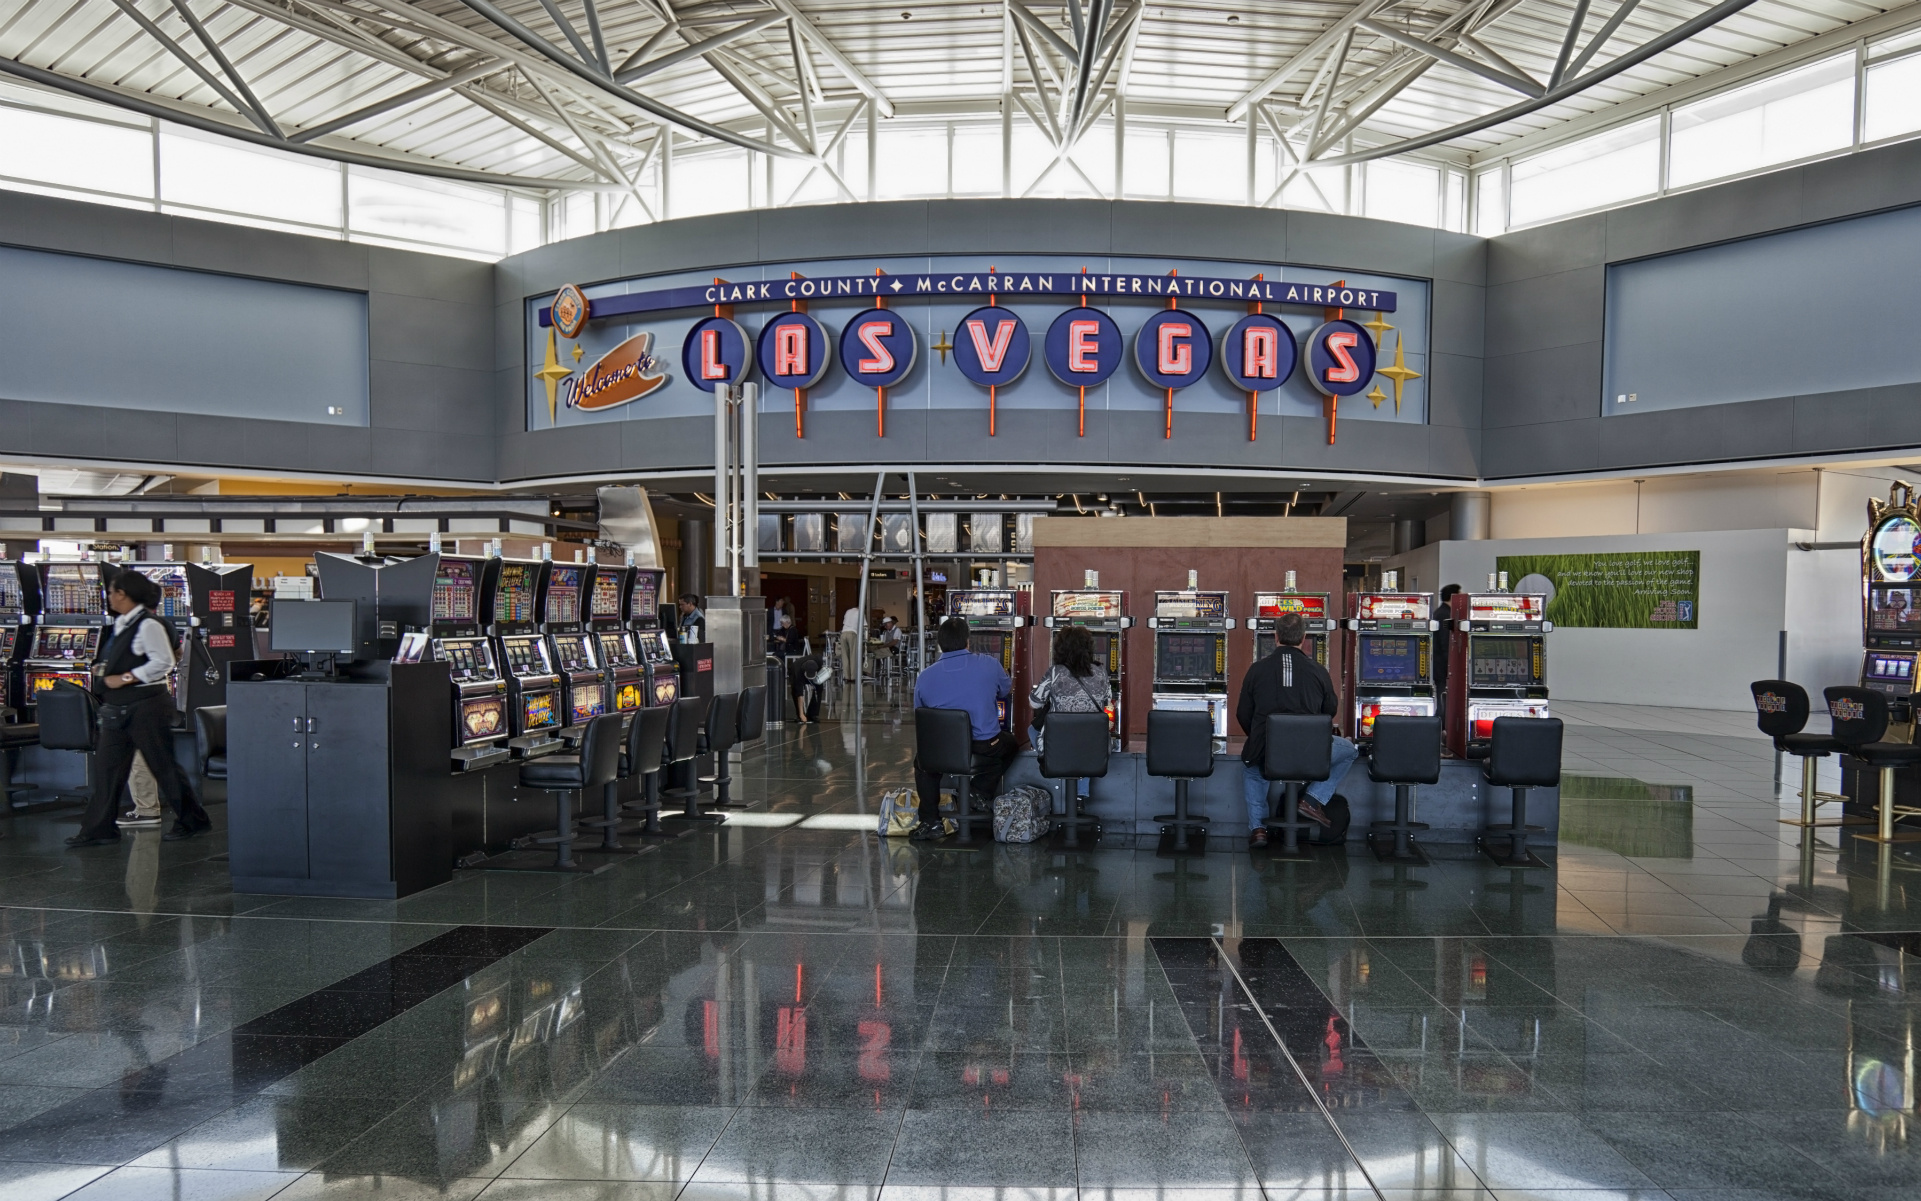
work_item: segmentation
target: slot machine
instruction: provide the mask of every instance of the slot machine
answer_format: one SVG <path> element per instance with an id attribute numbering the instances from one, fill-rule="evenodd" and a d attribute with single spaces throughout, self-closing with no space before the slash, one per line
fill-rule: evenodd
<path id="1" fill-rule="evenodd" d="M 1127 616 L 1125 594 L 1122 590 L 1054 590 L 1050 597 L 1050 613 L 1041 623 L 1052 632 L 1072 627 L 1087 629 L 1092 639 L 1095 662 L 1104 666 L 1108 677 L 1110 701 L 1107 711 L 1116 750 L 1124 736 L 1124 631 L 1133 625 L 1133 619 Z"/>
<path id="2" fill-rule="evenodd" d="M 624 713 L 623 726 L 631 723 L 631 713 L 645 705 L 642 675 L 638 653 L 626 618 L 637 568 L 630 566 L 589 564 L 589 573 L 587 622 L 606 677 L 605 710 Z"/>
<path id="3" fill-rule="evenodd" d="M 535 622 L 537 593 L 548 564 L 542 561 L 499 559 L 496 566 L 492 618 L 487 630 L 507 684 L 509 729 L 508 747 L 519 758 L 558 750 L 557 732 L 561 727 L 561 687 L 548 647 Z"/>
<path id="4" fill-rule="evenodd" d="M 549 563 L 537 594 L 536 617 L 540 631 L 547 637 L 552 663 L 561 678 L 562 727 L 581 735 L 593 718 L 606 711 L 605 678 L 595 651 L 594 640 L 583 620 L 584 591 L 591 565 L 579 563 Z"/>
<path id="5" fill-rule="evenodd" d="M 1433 645 L 1438 623 L 1432 617 L 1432 595 L 1394 591 L 1391 582 L 1389 591 L 1350 594 L 1347 651 L 1345 657 L 1349 732 L 1357 742 L 1370 741 L 1374 718 L 1379 715 L 1436 716 L 1437 698 L 1433 667 Z"/>
<path id="6" fill-rule="evenodd" d="M 643 703 L 650 706 L 672 704 L 679 698 L 680 682 L 678 665 L 673 657 L 669 635 L 662 622 L 660 600 L 665 572 L 659 569 L 635 568 L 628 609 L 628 626 L 639 661 Z"/>
<path id="7" fill-rule="evenodd" d="M 1921 659 L 1921 615 L 1916 604 L 1921 597 L 1921 508 L 1908 484 L 1895 483 L 1888 501 L 1869 500 L 1869 527 L 1862 544 L 1863 632 L 1864 654 L 1861 685 L 1889 696 L 1890 724 L 1885 741 L 1913 742 L 1915 693 L 1921 688 L 1917 659 Z"/>
<path id="8" fill-rule="evenodd" d="M 167 684 L 182 715 L 202 707 L 226 704 L 226 664 L 252 657 L 252 564 L 231 563 L 129 562 L 119 566 L 140 572 L 156 584 L 162 594 L 156 612 L 170 622 L 177 636 L 175 670 Z"/>
<path id="9" fill-rule="evenodd" d="M 66 680 L 88 690 L 93 686 L 90 665 L 98 651 L 105 622 L 105 596 L 100 565 L 90 562 L 34 563 L 21 575 L 26 611 L 34 615 L 31 643 L 23 658 L 24 698 L 30 703 L 40 693 L 52 689 L 57 681 Z"/>
<path id="10" fill-rule="evenodd" d="M 1275 628 L 1278 618 L 1289 613 L 1297 613 L 1303 617 L 1306 629 L 1300 649 L 1324 669 L 1328 667 L 1330 636 L 1338 627 L 1338 622 L 1329 616 L 1330 596 L 1326 593 L 1301 593 L 1296 590 L 1296 572 L 1289 569 L 1285 574 L 1284 589 L 1280 592 L 1255 592 L 1254 615 L 1247 621 L 1253 637 L 1253 662 L 1258 662 L 1273 652 L 1276 646 Z"/>
<path id="11" fill-rule="evenodd" d="M 1445 716 L 1447 752 L 1458 758 L 1484 757 L 1496 717 L 1550 717 L 1545 679 L 1545 636 L 1553 627 L 1544 618 L 1546 596 L 1498 593 L 1458 594 L 1451 603 L 1456 614 L 1465 608 L 1466 618 L 1457 620 L 1455 635 L 1449 641 L 1449 686 Z"/>
<path id="12" fill-rule="evenodd" d="M 20 660 L 31 643 L 29 623 L 21 572 L 32 568 L 10 560 L 0 560 L 0 706 L 6 710 L 6 720 L 23 721 L 19 712 L 24 705 L 20 668 Z"/>
<path id="13" fill-rule="evenodd" d="M 506 741 L 513 734 L 508 685 L 491 642 L 484 633 L 482 615 L 490 610 L 500 560 L 442 554 L 436 567 L 423 659 L 448 663 L 456 742 L 450 757 L 454 771 L 475 771 L 510 757 Z"/>
<path id="14" fill-rule="evenodd" d="M 1148 624 L 1153 633 L 1154 665 L 1151 699 L 1153 708 L 1207 712 L 1216 742 L 1225 744 L 1229 703 L 1227 684 L 1227 634 L 1236 624 L 1228 614 L 1228 592 L 1191 589 L 1155 592 L 1155 611 Z"/>
<path id="15" fill-rule="evenodd" d="M 1031 619 L 1022 611 L 1026 606 L 1026 593 L 1016 589 L 965 589 L 946 592 L 947 616 L 963 618 L 970 629 L 968 650 L 996 659 L 1012 680 L 1011 701 L 998 704 L 1003 730 L 1014 730 L 1017 716 L 1013 709 L 1026 702 L 1025 657 L 1021 632 Z"/>

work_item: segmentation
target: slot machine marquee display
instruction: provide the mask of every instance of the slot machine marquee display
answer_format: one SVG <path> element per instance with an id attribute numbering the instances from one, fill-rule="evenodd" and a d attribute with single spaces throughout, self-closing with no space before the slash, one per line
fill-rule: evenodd
<path id="1" fill-rule="evenodd" d="M 949 591 L 946 596 L 948 616 L 962 618 L 970 628 L 969 651 L 995 658 L 1010 677 L 1014 704 L 1024 700 L 1025 672 L 1021 632 L 1031 619 L 1022 611 L 1026 606 L 1027 594 L 1018 589 L 967 589 Z M 1012 729 L 1015 716 L 1009 702 L 998 704 L 1003 729 Z"/>
<path id="2" fill-rule="evenodd" d="M 561 678 L 562 724 L 564 728 L 584 727 L 606 710 L 605 681 L 594 647 L 594 640 L 582 619 L 589 564 L 550 563 L 537 599 L 537 621 L 549 644 L 552 664 Z"/>
<path id="3" fill-rule="evenodd" d="M 1379 715 L 1436 716 L 1437 701 L 1432 658 L 1437 621 L 1432 618 L 1432 595 L 1391 591 L 1350 594 L 1347 653 L 1345 657 L 1349 729 L 1356 741 L 1371 741 L 1373 721 Z"/>
<path id="4" fill-rule="evenodd" d="M 184 715 L 200 707 L 225 704 L 226 665 L 233 661 L 252 658 L 252 564 L 235 563 L 130 562 L 119 566 L 136 570 L 156 584 L 162 594 L 156 612 L 170 622 L 177 636 L 175 670 L 167 683 L 179 709 Z"/>
<path id="5" fill-rule="evenodd" d="M 1202 711 L 1208 713 L 1216 743 L 1225 743 L 1230 702 L 1227 689 L 1227 635 L 1236 625 L 1229 613 L 1229 594 L 1225 591 L 1186 590 L 1155 592 L 1154 614 L 1147 623 L 1153 632 L 1154 658 L 1151 700 L 1153 708 Z"/>
<path id="6" fill-rule="evenodd" d="M 626 714 L 645 706 L 644 685 L 638 654 L 626 619 L 637 568 L 630 566 L 590 565 L 591 579 L 588 589 L 588 623 L 606 678 L 605 709 Z"/>
<path id="7" fill-rule="evenodd" d="M 484 634 L 482 618 L 491 602 L 498 560 L 442 554 L 436 568 L 427 635 L 430 659 L 448 664 L 454 713 L 455 744 L 451 758 L 455 771 L 477 770 L 509 757 L 505 744 L 514 731 L 509 708 L 509 688 L 490 640 Z"/>
<path id="8" fill-rule="evenodd" d="M 1544 619 L 1546 596 L 1502 593 L 1462 594 L 1451 602 L 1456 613 L 1465 606 L 1466 618 L 1457 620 L 1456 635 L 1449 640 L 1449 686 L 1445 712 L 1446 745 L 1450 754 L 1461 759 L 1486 750 L 1494 720 L 1501 717 L 1550 717 L 1545 676 L 1545 636 L 1554 627 Z"/>
<path id="9" fill-rule="evenodd" d="M 549 564 L 540 561 L 498 559 L 492 618 L 488 631 L 496 653 L 496 662 L 506 678 L 510 729 L 509 746 L 520 757 L 558 749 L 556 733 L 561 726 L 561 687 L 546 641 L 537 628 L 535 604 L 540 583 Z"/>
<path id="10" fill-rule="evenodd" d="M 26 597 L 29 612 L 37 614 L 24 664 L 24 689 L 29 703 L 42 692 L 52 689 L 57 681 L 66 680 L 84 688 L 91 688 L 91 663 L 99 649 L 105 618 L 105 597 L 99 566 L 88 561 L 32 564 L 21 579 L 36 595 Z"/>
<path id="11" fill-rule="evenodd" d="M 1869 524 L 1862 543 L 1863 635 L 1864 654 L 1861 686 L 1887 694 L 1890 707 L 1890 726 L 1883 738 L 1888 741 L 1914 741 L 1914 696 L 1921 688 L 1916 676 L 1921 669 L 1921 614 L 1915 606 L 1921 595 L 1921 508 L 1911 486 L 1897 481 L 1887 502 L 1871 499 L 1868 504 Z"/>
<path id="12" fill-rule="evenodd" d="M 1115 590 L 1082 589 L 1053 591 L 1050 596 L 1050 611 L 1042 624 L 1051 631 L 1074 627 L 1086 629 L 1092 638 L 1094 660 L 1105 667 L 1108 679 L 1110 699 L 1107 711 L 1116 748 L 1124 735 L 1124 631 L 1133 626 L 1133 619 L 1126 615 L 1126 592 Z M 1050 633 L 1049 662 L 1052 654 L 1052 637 Z"/>
<path id="13" fill-rule="evenodd" d="M 678 665 L 673 657 L 669 635 L 662 623 L 660 601 L 665 575 L 664 570 L 635 567 L 628 609 L 628 625 L 639 661 L 644 705 L 672 705 L 679 698 L 680 680 Z"/>
<path id="14" fill-rule="evenodd" d="M 11 711 L 7 720 L 20 720 L 18 710 L 28 702 L 23 699 L 19 667 L 20 659 L 30 644 L 30 628 L 25 625 L 30 619 L 26 607 L 26 596 L 21 579 L 22 564 L 9 560 L 0 560 L 0 705 Z"/>
<path id="15" fill-rule="evenodd" d="M 1290 613 L 1299 614 L 1304 620 L 1306 629 L 1300 649 L 1322 667 L 1327 669 L 1330 636 L 1339 624 L 1330 614 L 1330 596 L 1326 593 L 1301 593 L 1296 590 L 1296 573 L 1290 569 L 1286 574 L 1283 591 L 1277 592 L 1256 592 L 1254 598 L 1254 614 L 1248 621 L 1253 640 L 1253 662 L 1258 662 L 1272 653 L 1277 645 L 1275 631 L 1278 618 Z"/>

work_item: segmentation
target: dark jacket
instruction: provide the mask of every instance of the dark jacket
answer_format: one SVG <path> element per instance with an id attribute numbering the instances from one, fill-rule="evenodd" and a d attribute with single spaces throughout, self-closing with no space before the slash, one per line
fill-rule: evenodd
<path id="1" fill-rule="evenodd" d="M 133 646 L 138 632 L 147 621 L 155 621 L 160 623 L 170 642 L 174 643 L 171 623 L 150 612 L 143 612 L 138 619 L 116 633 L 110 624 L 107 628 L 105 642 L 97 659 L 108 676 L 124 674 L 148 662 L 148 656 L 137 652 Z M 117 689 L 107 689 L 97 676 L 94 690 L 99 703 L 111 705 L 126 705 L 168 695 L 165 683 L 127 685 Z"/>
<path id="2" fill-rule="evenodd" d="M 1338 714 L 1339 695 L 1327 671 L 1297 647 L 1283 646 L 1250 667 L 1244 678 L 1236 710 L 1236 720 L 1247 739 L 1242 754 L 1243 763 L 1260 764 L 1265 756 L 1266 717 L 1272 714 Z"/>

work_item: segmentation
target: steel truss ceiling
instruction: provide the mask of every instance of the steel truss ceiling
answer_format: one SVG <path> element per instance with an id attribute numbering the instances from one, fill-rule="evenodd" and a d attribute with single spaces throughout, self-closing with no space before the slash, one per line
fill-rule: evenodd
<path id="1" fill-rule="evenodd" d="M 654 215 L 641 186 L 672 130 L 685 139 L 726 142 L 825 172 L 844 200 L 857 197 L 836 169 L 836 150 L 865 121 L 953 117 L 1029 122 L 1054 150 L 1046 177 L 1063 170 L 1105 196 L 1113 181 L 1088 179 L 1071 153 L 1105 116 L 1256 128 L 1283 141 L 1286 167 L 1267 204 L 1305 163 L 1331 166 L 1425 148 L 1456 158 L 1803 41 L 1886 10 L 1864 0 L 1257 0 L 1216 5 L 1148 0 L 899 0 L 889 7 L 857 0 L 244 0 L 20 0 L 0 8 L 0 73 L 179 124 L 328 159 L 509 186 L 626 192 Z"/>

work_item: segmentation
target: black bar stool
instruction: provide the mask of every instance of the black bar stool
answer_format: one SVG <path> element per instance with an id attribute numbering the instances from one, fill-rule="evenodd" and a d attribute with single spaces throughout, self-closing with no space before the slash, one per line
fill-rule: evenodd
<path id="1" fill-rule="evenodd" d="M 1064 830 L 1066 846 L 1079 846 L 1078 832 L 1082 826 L 1092 827 L 1097 838 L 1100 828 L 1098 819 L 1080 812 L 1076 780 L 1104 777 L 1107 771 L 1112 733 L 1109 720 L 1104 713 L 1049 713 L 1046 722 L 1038 770 L 1044 778 L 1063 780 L 1063 816 L 1058 823 Z"/>
<path id="2" fill-rule="evenodd" d="M 1527 848 L 1527 834 L 1545 831 L 1545 827 L 1526 825 L 1526 797 L 1530 788 L 1559 786 L 1564 724 L 1556 718 L 1497 717 L 1493 722 L 1488 756 L 1481 765 L 1488 784 L 1511 788 L 1511 824 L 1489 825 L 1478 840 L 1482 851 L 1504 866 L 1519 868 L 1544 868 L 1548 865 Z M 1506 853 L 1496 853 L 1488 839 L 1505 833 L 1508 838 Z"/>
<path id="3" fill-rule="evenodd" d="M 640 778 L 638 801 L 620 808 L 625 816 L 642 818 L 644 823 L 639 833 L 643 836 L 664 836 L 659 820 L 661 805 L 659 781 L 673 708 L 669 706 L 656 706 L 640 709 L 629 726 L 620 766 L 620 779 Z"/>
<path id="4" fill-rule="evenodd" d="M 1290 857 L 1310 857 L 1299 838 L 1311 826 L 1298 814 L 1301 798 L 1307 784 L 1323 781 L 1331 775 L 1331 747 L 1333 736 L 1333 717 L 1325 715 L 1269 714 L 1261 774 L 1268 782 L 1269 827 L 1281 830 L 1282 844 L 1273 854 Z M 1286 815 L 1277 821 L 1277 812 Z"/>
<path id="5" fill-rule="evenodd" d="M 753 685 L 742 691 L 738 719 L 737 744 L 747 744 L 761 740 L 764 736 L 767 722 L 767 695 L 768 689 L 766 685 Z"/>
<path id="6" fill-rule="evenodd" d="M 1145 768 L 1148 775 L 1174 779 L 1175 813 L 1155 815 L 1153 821 L 1163 824 L 1163 833 L 1171 829 L 1174 835 L 1174 851 L 1189 851 L 1189 829 L 1207 830 L 1206 819 L 1189 818 L 1189 787 L 1192 780 L 1211 776 L 1215 767 L 1211 720 L 1206 712 L 1156 709 L 1148 713 Z M 1053 716 L 1049 715 L 1047 741 L 1051 743 Z"/>
<path id="7" fill-rule="evenodd" d="M 1395 817 L 1390 821 L 1370 822 L 1369 843 L 1378 858 L 1403 863 L 1427 864 L 1426 854 L 1414 843 L 1413 832 L 1430 828 L 1427 824 L 1413 821 L 1416 785 L 1438 783 L 1441 767 L 1441 718 L 1394 715 L 1375 718 L 1369 773 L 1371 780 L 1395 786 Z M 1385 853 L 1377 839 L 1392 835 L 1391 847 Z"/>
<path id="8" fill-rule="evenodd" d="M 72 751 L 82 754 L 85 767 L 84 794 L 58 792 L 45 803 L 90 803 L 94 780 L 97 713 L 97 704 L 91 691 L 61 680 L 36 698 L 39 745 L 46 749 Z"/>
<path id="9" fill-rule="evenodd" d="M 1882 742 L 1890 718 L 1885 694 L 1849 685 L 1824 689 L 1824 696 L 1830 715 L 1833 735 L 1849 755 L 1879 772 L 1878 826 L 1876 833 L 1859 833 L 1855 836 L 1886 844 L 1921 840 L 1921 830 L 1896 831 L 1895 823 L 1898 816 L 1921 815 L 1921 808 L 1898 806 L 1895 799 L 1895 773 L 1898 768 L 1921 764 L 1921 744 Z"/>
<path id="10" fill-rule="evenodd" d="M 714 791 L 713 807 L 726 808 L 735 805 L 728 792 L 732 781 L 727 758 L 738 737 L 741 693 L 724 693 L 714 697 L 704 720 L 700 747 L 701 753 L 713 755 L 716 763 L 714 776 L 701 778 L 700 783 L 713 785 Z"/>
<path id="11" fill-rule="evenodd" d="M 1842 743 L 1831 735 L 1803 732 L 1811 712 L 1810 697 L 1799 685 L 1783 680 L 1760 680 L 1750 685 L 1756 709 L 1758 728 L 1772 739 L 1776 751 L 1801 758 L 1801 817 L 1797 819 L 1777 819 L 1783 824 L 1811 827 L 1869 824 L 1866 818 L 1815 819 L 1818 805 L 1846 801 L 1844 796 L 1818 791 L 1816 760 L 1840 753 L 1843 748 Z"/>
<path id="12" fill-rule="evenodd" d="M 582 736 L 579 755 L 551 755 L 523 762 L 519 775 L 520 785 L 554 793 L 556 800 L 556 836 L 534 839 L 535 844 L 556 846 L 556 859 L 550 870 L 570 872 L 590 872 L 594 869 L 578 864 L 571 853 L 575 835 L 574 804 L 577 794 L 612 783 L 618 774 L 621 745 L 621 715 L 604 713 L 592 719 Z"/>
<path id="13" fill-rule="evenodd" d="M 665 802 L 682 804 L 682 812 L 671 815 L 676 820 L 720 820 L 718 816 L 702 812 L 699 807 L 699 783 L 696 777 L 695 762 L 700 750 L 700 726 L 708 713 L 713 697 L 682 697 L 674 703 L 667 733 L 664 768 L 670 785 L 659 794 Z"/>
<path id="14" fill-rule="evenodd" d="M 922 707 L 915 710 L 916 756 L 921 769 L 938 775 L 937 791 L 950 777 L 955 781 L 956 795 L 955 819 L 960 842 L 969 843 L 974 821 L 991 821 L 991 814 L 976 814 L 972 811 L 971 792 L 973 774 L 984 765 L 972 752 L 972 719 L 966 710 Z"/>

